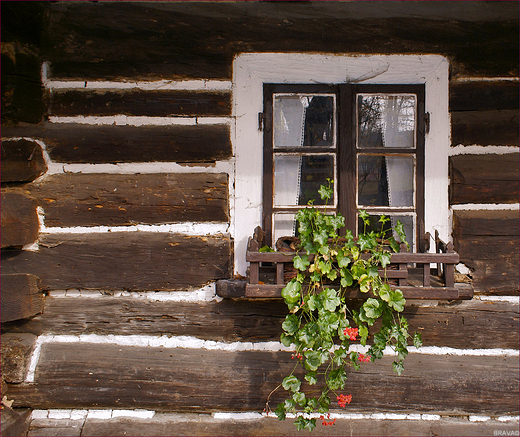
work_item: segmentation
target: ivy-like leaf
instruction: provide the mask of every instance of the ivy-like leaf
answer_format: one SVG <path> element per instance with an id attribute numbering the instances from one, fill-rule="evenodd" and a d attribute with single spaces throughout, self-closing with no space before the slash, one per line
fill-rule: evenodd
<path id="1" fill-rule="evenodd" d="M 389 302 L 391 298 L 391 290 L 392 292 L 390 285 L 386 283 L 383 283 L 379 289 L 379 293 L 378 293 L 381 299 L 387 302 Z"/>
<path id="2" fill-rule="evenodd" d="M 382 313 L 382 309 L 380 305 L 379 301 L 373 298 L 369 298 L 363 305 L 363 308 L 367 317 L 371 319 L 375 319 L 381 316 Z"/>
<path id="3" fill-rule="evenodd" d="M 390 293 L 390 300 L 388 301 L 388 305 L 398 312 L 402 312 L 404 310 L 404 306 L 406 302 L 401 291 L 399 290 L 392 290 Z"/>
<path id="4" fill-rule="evenodd" d="M 300 326 L 300 322 L 298 318 L 295 314 L 288 314 L 282 324 L 282 327 L 284 331 L 291 335 L 295 334 L 297 330 L 298 330 Z"/>
<path id="5" fill-rule="evenodd" d="M 283 388 L 288 391 L 296 392 L 300 390 L 301 383 L 296 376 L 292 375 L 285 377 L 282 383 Z"/>
<path id="6" fill-rule="evenodd" d="M 285 408 L 283 403 L 279 403 L 274 411 L 278 419 L 279 420 L 281 421 L 286 419 L 286 413 Z"/>
<path id="7" fill-rule="evenodd" d="M 292 336 L 287 335 L 284 333 L 282 333 L 280 337 L 280 340 L 283 345 L 287 347 L 292 346 L 290 345 L 294 343 L 294 337 Z"/>
<path id="8" fill-rule="evenodd" d="M 305 271 L 309 266 L 310 262 L 308 256 L 304 255 L 303 257 L 296 255 L 293 260 L 293 264 L 295 268 L 301 271 Z"/>
<path id="9" fill-rule="evenodd" d="M 403 370 L 404 370 L 404 366 L 402 360 L 401 361 L 397 361 L 393 362 L 393 369 L 396 374 L 400 376 L 401 375 Z"/>
<path id="10" fill-rule="evenodd" d="M 293 394 L 293 400 L 299 404 L 300 406 L 304 407 L 306 403 L 306 398 L 305 393 L 301 392 L 298 391 Z"/>
<path id="11" fill-rule="evenodd" d="M 341 302 L 339 296 L 338 296 L 336 291 L 332 288 L 326 288 L 322 293 L 322 304 L 324 309 L 331 312 L 335 311 L 337 307 Z"/>
<path id="12" fill-rule="evenodd" d="M 422 345 L 422 340 L 421 335 L 419 332 L 415 332 L 413 338 L 413 343 L 416 348 L 420 348 Z"/>
<path id="13" fill-rule="evenodd" d="M 309 371 L 304 377 L 307 382 L 311 385 L 315 385 L 318 381 L 316 375 L 317 375 L 316 371 Z"/>
<path id="14" fill-rule="evenodd" d="M 312 371 L 316 371 L 322 363 L 320 352 L 309 350 L 304 353 L 306 359 L 305 361 L 305 365 L 307 369 Z"/>
<path id="15" fill-rule="evenodd" d="M 282 297 L 284 298 L 285 302 L 290 308 L 294 307 L 294 304 L 298 302 L 301 296 L 300 292 L 301 290 L 301 284 L 295 279 L 291 279 L 283 289 L 281 293 Z"/>

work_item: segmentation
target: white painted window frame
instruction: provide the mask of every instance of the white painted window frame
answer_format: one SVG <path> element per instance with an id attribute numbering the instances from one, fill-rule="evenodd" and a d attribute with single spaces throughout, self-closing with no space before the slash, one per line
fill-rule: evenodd
<path id="1" fill-rule="evenodd" d="M 287 53 L 247 53 L 236 55 L 233 64 L 233 117 L 235 121 L 235 135 L 232 139 L 235 158 L 234 196 L 231 207 L 231 226 L 234 239 L 235 274 L 245 275 L 247 266 L 245 259 L 248 237 L 252 235 L 254 228 L 262 224 L 263 146 L 263 134 L 258 127 L 258 114 L 263 112 L 263 83 L 331 84 L 352 83 L 377 84 L 425 84 L 425 111 L 430 114 L 430 127 L 425 139 L 425 230 L 433 235 L 437 229 L 444 242 L 451 240 L 448 191 L 448 159 L 450 147 L 449 88 L 449 62 L 445 57 L 438 55 L 354 55 Z"/>

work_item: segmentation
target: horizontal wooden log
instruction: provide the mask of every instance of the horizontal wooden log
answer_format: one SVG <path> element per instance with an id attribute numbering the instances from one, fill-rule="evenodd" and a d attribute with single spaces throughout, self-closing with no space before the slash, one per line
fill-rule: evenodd
<path id="1" fill-rule="evenodd" d="M 452 134 L 451 140 L 453 146 L 462 145 L 493 145 L 498 146 L 500 145 L 519 146 L 519 110 L 513 110 L 464 111 L 456 112 L 451 112 Z"/>
<path id="2" fill-rule="evenodd" d="M 233 411 L 262 411 L 268 395 L 294 367 L 290 352 L 226 352 L 195 349 L 148 348 L 97 344 L 43 344 L 33 384 L 23 383 L 9 388 L 16 407 L 47 408 L 141 408 L 162 411 L 203 412 L 228 410 Z M 518 357 L 439 356 L 412 354 L 407 357 L 402 378 L 392 373 L 391 357 L 385 357 L 379 362 L 363 366 L 362 371 L 349 371 L 346 393 L 352 394 L 352 402 L 348 408 L 348 412 L 432 412 L 446 414 L 485 414 L 489 415 L 518 414 Z M 286 396 L 283 390 L 279 390 L 272 396 L 272 408 Z M 338 411 L 337 403 L 333 401 L 331 408 Z M 229 385 L 230 369 L 234 383 Z M 301 376 L 297 368 L 296 375 Z"/>
<path id="3" fill-rule="evenodd" d="M 512 210 L 453 210 L 453 235 L 456 240 L 460 240 L 472 236 L 517 236 L 520 234 L 519 215 L 518 211 Z"/>
<path id="4" fill-rule="evenodd" d="M 52 95 L 48 111 L 51 116 L 107 116 L 121 114 L 132 116 L 166 117 L 183 115 L 188 116 L 231 116 L 231 100 L 229 92 L 208 92 L 157 90 L 149 91 L 138 90 L 126 91 L 113 91 L 101 92 L 97 91 L 73 90 L 75 91 L 57 92 Z"/>
<path id="5" fill-rule="evenodd" d="M 2 405 L 1 414 L 1 422 L 2 436 L 22 436 L 27 435 L 28 430 L 31 419 L 32 410 L 23 410 L 22 412 L 16 411 L 5 405 Z"/>
<path id="6" fill-rule="evenodd" d="M 104 296 L 99 298 L 45 298 L 45 313 L 23 322 L 2 323 L 2 334 L 9 333 L 15 334 L 28 333 L 36 335 L 48 334 L 67 335 L 97 334 L 102 335 L 139 335 L 160 336 L 166 333 L 175 336 L 190 336 L 205 340 L 230 342 L 235 341 L 279 341 L 282 323 L 288 313 L 287 306 L 280 300 L 224 300 L 220 302 L 194 303 L 155 301 L 125 297 Z M 409 302 L 402 314 L 409 320 L 410 332 L 421 331 L 424 345 L 466 349 L 517 348 L 519 336 L 519 318 L 518 305 L 505 302 L 490 302 L 471 300 L 433 306 L 419 306 Z M 356 309 L 360 303 L 349 301 L 349 307 Z M 377 327 L 372 327 L 370 341 L 374 332 Z"/>
<path id="7" fill-rule="evenodd" d="M 45 234 L 39 240 L 40 249 L 36 252 L 2 250 L 2 272 L 8 274 L 24 272 L 40 276 L 44 290 L 76 288 L 86 289 L 133 290 L 185 290 L 201 287 L 214 280 L 231 277 L 230 268 L 232 255 L 231 243 L 228 237 L 190 237 L 167 233 L 141 232 L 120 232 L 114 233 L 68 234 Z"/>
<path id="8" fill-rule="evenodd" d="M 211 125 L 127 126 L 99 126 L 78 124 L 44 123 L 38 126 L 24 126 L 2 129 L 2 135 L 9 137 L 26 136 L 43 140 L 53 161 L 69 163 L 95 163 L 160 162 L 184 162 L 188 163 L 207 162 L 228 159 L 231 155 L 231 149 L 229 125 Z"/>
<path id="9" fill-rule="evenodd" d="M 519 198 L 519 157 L 518 153 L 501 155 L 494 154 L 474 155 L 461 155 L 453 156 L 449 158 L 451 183 L 450 188 L 450 204 L 475 203 L 517 203 Z"/>
<path id="10" fill-rule="evenodd" d="M 455 241 L 455 246 L 460 255 L 461 262 L 471 269 L 472 284 L 476 293 L 491 294 L 516 294 L 519 290 L 519 242 L 518 237 L 512 236 L 470 236 Z"/>
<path id="11" fill-rule="evenodd" d="M 292 4 L 284 2 L 233 2 L 211 5 L 194 2 L 169 2 L 165 4 L 127 2 L 114 4 L 109 3 L 49 4 L 50 17 L 44 54 L 51 66 L 53 76 L 59 78 L 181 77 L 231 79 L 233 56 L 242 52 L 307 52 L 380 54 L 417 53 L 438 53 L 450 57 L 453 75 L 512 76 L 518 75 L 518 7 L 505 3 L 480 5 L 477 1 L 462 10 L 459 5 L 440 3 L 391 3 L 382 9 L 378 3 L 334 2 Z"/>
<path id="12" fill-rule="evenodd" d="M 1 197 L 1 247 L 3 248 L 12 246 L 19 247 L 36 242 L 38 238 L 39 228 L 39 221 L 37 211 L 37 201 L 33 198 L 26 195 L 20 192 L 7 192 L 2 188 Z"/>
<path id="13" fill-rule="evenodd" d="M 31 274 L 6 274 L 2 270 L 1 281 L 2 286 L 1 295 L 1 318 L 3 323 L 6 322 L 28 318 L 40 313 L 43 311 L 44 305 L 43 295 L 40 289 L 40 282 L 39 278 Z"/>
<path id="14" fill-rule="evenodd" d="M 1 147 L 1 183 L 18 182 L 29 182 L 34 180 L 43 174 L 47 171 L 47 165 L 44 159 L 41 146 L 35 142 L 30 140 L 23 139 L 19 140 L 2 140 Z"/>
<path id="15" fill-rule="evenodd" d="M 505 110 L 514 110 L 519 108 L 519 84 L 515 81 L 499 81 L 495 82 L 485 81 L 475 81 L 461 82 L 451 81 L 449 88 L 449 106 L 450 112 L 461 111 L 474 111 Z"/>
<path id="16" fill-rule="evenodd" d="M 228 174 L 138 174 L 128 175 L 106 174 L 68 174 L 49 175 L 51 176 L 23 188 L 33 196 L 44 209 L 45 225 L 49 227 L 92 226 L 114 226 L 144 224 L 161 224 L 187 221 L 198 222 L 212 221 L 217 222 L 225 222 L 229 220 L 228 193 Z"/>

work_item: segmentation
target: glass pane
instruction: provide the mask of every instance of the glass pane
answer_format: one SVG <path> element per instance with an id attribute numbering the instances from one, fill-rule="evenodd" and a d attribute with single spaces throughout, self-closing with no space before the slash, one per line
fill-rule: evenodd
<path id="1" fill-rule="evenodd" d="M 273 144 L 274 148 L 309 146 L 334 147 L 334 96 L 314 95 L 275 95 L 274 100 L 273 116 L 274 120 L 273 127 Z"/>
<path id="2" fill-rule="evenodd" d="M 323 205 L 326 203 L 320 197 L 318 191 L 321 185 L 327 184 L 327 178 L 334 180 L 334 155 L 274 155 L 274 206 L 291 206 L 306 205 L 311 200 L 315 200 L 314 205 Z M 326 204 L 335 205 L 334 199 L 330 199 Z"/>
<path id="3" fill-rule="evenodd" d="M 296 214 L 286 213 L 275 213 L 273 220 L 273 247 L 278 239 L 282 237 L 291 236 L 295 236 L 296 228 Z"/>
<path id="4" fill-rule="evenodd" d="M 389 222 L 385 223 L 384 230 L 388 231 L 396 226 L 399 220 L 403 225 L 405 234 L 411 250 L 415 248 L 415 235 L 414 216 L 408 215 L 396 215 L 384 214 L 390 218 Z M 362 219 L 358 217 L 358 235 L 364 232 L 368 232 L 372 231 L 377 232 L 381 232 L 381 223 L 379 223 L 380 215 L 369 215 L 370 225 L 365 228 Z M 395 232 L 391 235 L 389 231 L 386 235 L 388 237 L 393 236 L 397 242 L 401 242 L 398 236 Z"/>
<path id="5" fill-rule="evenodd" d="M 381 156 L 358 155 L 358 206 L 377 206 L 410 207 L 414 207 L 414 157 L 410 156 Z"/>
<path id="6" fill-rule="evenodd" d="M 415 148 L 416 110 L 416 95 L 386 95 L 358 94 L 358 148 L 388 147 Z"/>

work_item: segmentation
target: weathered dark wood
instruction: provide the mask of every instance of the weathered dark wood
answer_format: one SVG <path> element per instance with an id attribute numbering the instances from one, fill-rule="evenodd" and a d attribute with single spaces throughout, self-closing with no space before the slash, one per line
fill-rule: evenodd
<path id="1" fill-rule="evenodd" d="M 37 211 L 37 201 L 21 192 L 7 192 L 2 189 L 1 196 L 1 248 L 13 246 L 22 246 L 33 243 L 38 239 L 39 227 L 39 221 Z"/>
<path id="2" fill-rule="evenodd" d="M 2 322 L 7 322 L 31 317 L 43 311 L 44 305 L 43 295 L 40 290 L 40 283 L 39 278 L 31 274 L 6 274 L 3 270 L 1 278 L 1 316 Z"/>
<path id="3" fill-rule="evenodd" d="M 105 92 L 95 91 L 73 90 L 75 91 L 57 92 L 52 95 L 49 110 L 49 115 L 60 116 L 76 116 L 80 115 L 89 116 L 106 116 L 120 114 L 132 116 L 145 116 L 164 117 L 181 115 L 198 116 L 231 116 L 231 100 L 229 92 L 207 92 L 158 90 L 148 91 L 138 90 L 126 91 L 109 91 Z"/>
<path id="4" fill-rule="evenodd" d="M 472 236 L 516 236 L 520 235 L 519 216 L 519 212 L 515 210 L 491 210 L 487 211 L 483 210 L 453 210 L 453 234 L 456 241 Z"/>
<path id="5" fill-rule="evenodd" d="M 32 410 L 28 410 L 16 411 L 9 407 L 2 404 L 1 415 L 1 436 L 25 436 L 29 428 L 31 417 Z"/>
<path id="6" fill-rule="evenodd" d="M 187 221 L 200 222 L 210 221 L 225 222 L 229 220 L 228 209 L 228 182 L 227 174 L 156 174 L 123 175 L 113 174 L 61 174 L 48 176 L 43 180 L 25 187 L 44 209 L 46 226 L 111 226 L 141 224 L 161 224 Z"/>
<path id="7" fill-rule="evenodd" d="M 230 132 L 228 125 L 197 125 L 143 126 L 104 126 L 52 123 L 45 123 L 38 127 L 28 126 L 2 129 L 2 135 L 12 137 L 26 136 L 42 139 L 45 143 L 51 159 L 56 162 L 81 163 L 174 162 L 212 162 L 229 158 L 231 154 Z"/>
<path id="8" fill-rule="evenodd" d="M 42 150 L 40 145 L 33 141 L 22 139 L 17 141 L 11 140 L 2 140 L 1 147 L 1 183 L 16 182 L 28 182 L 32 181 L 47 171 L 47 165 L 44 159 Z"/>
<path id="9" fill-rule="evenodd" d="M 450 112 L 461 111 L 478 111 L 501 110 L 513 110 L 519 108 L 519 83 L 516 81 L 502 81 L 496 82 L 484 81 L 462 82 L 450 81 L 449 106 Z"/>
<path id="10" fill-rule="evenodd" d="M 456 240 L 456 249 L 460 256 L 461 262 L 471 269 L 472 284 L 476 293 L 489 294 L 517 294 L 519 290 L 519 242 L 518 237 L 502 236 L 469 236 L 463 239 Z"/>
<path id="11" fill-rule="evenodd" d="M 143 299 L 104 296 L 103 298 L 45 298 L 45 313 L 26 321 L 2 323 L 2 335 L 19 333 L 69 335 L 93 334 L 108 335 L 142 335 L 159 336 L 165 334 L 180 336 L 192 336 L 200 339 L 216 341 L 279 341 L 282 323 L 288 313 L 287 305 L 280 300 L 225 300 L 221 302 L 193 303 L 148 301 Z M 519 322 L 518 305 L 505 302 L 488 302 L 473 300 L 433 306 L 419 306 L 408 303 L 403 313 L 410 323 L 410 332 L 418 331 L 422 333 L 424 345 L 466 349 L 517 348 L 519 339 Z M 358 304 L 349 301 L 350 308 L 356 309 Z"/>
<path id="12" fill-rule="evenodd" d="M 453 146 L 460 145 L 502 145 L 519 146 L 519 110 L 514 110 L 463 111 L 451 113 L 452 133 L 451 141 Z"/>
<path id="13" fill-rule="evenodd" d="M 454 75 L 513 76 L 518 75 L 518 6 L 514 2 L 486 3 L 474 2 L 464 4 L 439 2 L 389 3 L 382 9 L 380 3 L 350 2 L 308 2 L 296 4 L 289 2 L 230 2 L 211 5 L 195 2 L 142 3 L 126 2 L 114 4 L 82 2 L 50 5 L 50 18 L 43 53 L 51 65 L 53 75 L 57 78 L 178 77 L 231 78 L 231 64 L 234 55 L 241 52 L 315 52 L 338 53 L 438 53 L 450 57 Z"/>
<path id="14" fill-rule="evenodd" d="M 175 348 L 149 348 L 93 344 L 43 344 L 34 384 L 19 384 L 10 388 L 16 406 L 28 406 L 32 408 L 142 408 L 163 411 L 196 411 L 205 412 L 217 410 L 245 411 L 262 410 L 268 395 L 294 367 L 290 352 L 228 352 Z M 384 358 L 379 362 L 363 366 L 362 372 L 350 372 L 346 392 L 352 394 L 353 401 L 349 406 L 349 412 L 376 412 L 393 411 L 499 415 L 518 413 L 518 357 L 494 357 L 440 356 L 412 354 L 406 358 L 405 370 L 401 378 L 392 373 L 391 357 Z M 275 393 L 272 399 L 274 408 L 284 395 L 283 390 Z M 233 384 L 229 383 L 229 370 L 233 368 Z M 337 409 L 335 401 L 331 408 Z"/>
<path id="15" fill-rule="evenodd" d="M 143 232 L 120 232 L 114 233 L 70 234 L 48 234 L 41 237 L 39 243 L 40 249 L 36 252 L 2 250 L 2 270 L 3 274 L 26 272 L 34 274 L 41 278 L 43 289 L 66 289 L 70 288 L 122 290 L 185 290 L 200 287 L 211 281 L 230 277 L 230 264 L 232 257 L 232 250 L 229 237 L 190 237 L 167 233 Z"/>
<path id="16" fill-rule="evenodd" d="M 499 155 L 495 154 L 473 155 L 460 155 L 449 157 L 451 182 L 450 191 L 450 204 L 475 203 L 517 203 L 519 198 L 519 157 L 518 153 Z"/>

